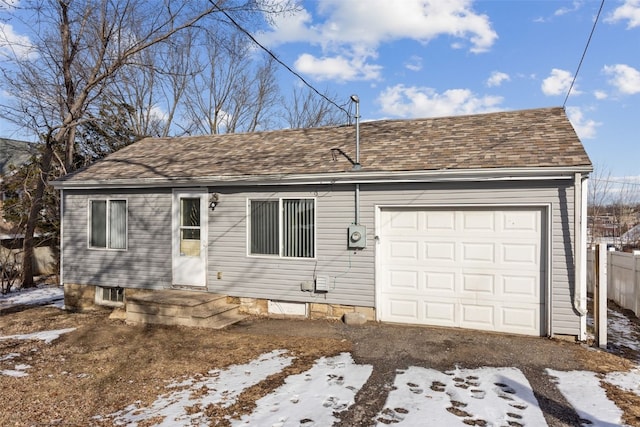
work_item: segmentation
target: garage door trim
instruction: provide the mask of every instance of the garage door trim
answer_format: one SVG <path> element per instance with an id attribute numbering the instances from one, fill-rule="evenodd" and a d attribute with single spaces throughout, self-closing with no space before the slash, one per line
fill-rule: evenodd
<path id="1" fill-rule="evenodd" d="M 540 210 L 541 229 L 540 233 L 543 252 L 540 261 L 543 265 L 544 275 L 540 277 L 543 281 L 541 288 L 544 294 L 541 300 L 544 306 L 540 316 L 542 322 L 540 334 L 549 336 L 552 329 L 552 297 L 551 282 L 553 264 L 551 259 L 553 251 L 552 230 L 553 225 L 551 215 L 551 203 L 517 203 L 501 204 L 497 203 L 485 204 L 452 204 L 417 204 L 413 205 L 403 204 L 383 204 L 375 205 L 375 240 L 376 244 L 375 267 L 375 297 L 376 319 L 381 322 L 381 304 L 382 298 L 381 271 L 381 243 L 380 238 L 382 222 L 381 217 L 383 211 L 399 209 L 424 210 L 446 209 L 451 210 L 468 210 L 479 209 L 483 210 L 518 209 L 531 209 Z"/>

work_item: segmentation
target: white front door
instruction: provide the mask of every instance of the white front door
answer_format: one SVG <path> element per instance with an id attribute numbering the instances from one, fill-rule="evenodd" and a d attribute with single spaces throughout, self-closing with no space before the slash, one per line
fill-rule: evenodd
<path id="1" fill-rule="evenodd" d="M 173 218 L 172 261 L 173 285 L 200 286 L 206 286 L 207 232 L 207 190 L 181 190 L 173 193 Z"/>

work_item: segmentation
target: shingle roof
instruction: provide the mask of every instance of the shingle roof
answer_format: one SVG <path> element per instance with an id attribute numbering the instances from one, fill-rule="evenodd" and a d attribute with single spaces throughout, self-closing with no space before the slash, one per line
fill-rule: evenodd
<path id="1" fill-rule="evenodd" d="M 363 122 L 360 126 L 361 170 L 367 172 L 421 171 L 447 169 L 459 170 L 491 168 L 590 167 L 591 163 L 563 108 L 544 108 L 474 115 L 436 118 Z M 193 179 L 201 177 L 226 177 L 301 174 L 335 174 L 352 171 L 352 165 L 345 156 L 332 149 L 338 149 L 355 160 L 355 125 L 318 128 L 172 138 L 146 138 L 120 150 L 83 170 L 62 179 L 73 182 L 90 182 L 141 179 Z"/>

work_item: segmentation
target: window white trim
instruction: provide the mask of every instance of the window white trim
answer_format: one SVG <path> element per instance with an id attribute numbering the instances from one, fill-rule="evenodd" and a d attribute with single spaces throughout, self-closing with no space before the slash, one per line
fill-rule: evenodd
<path id="1" fill-rule="evenodd" d="M 248 257 L 276 259 L 289 259 L 312 260 L 317 258 L 317 197 L 291 196 L 289 197 L 270 198 L 268 197 L 257 197 L 247 198 L 246 208 L 247 210 L 246 219 L 246 253 Z M 313 256 L 307 257 L 302 257 L 288 256 L 284 255 L 285 248 L 284 237 L 283 200 L 310 200 L 313 204 L 313 242 L 312 246 Z M 251 205 L 253 201 L 278 202 L 278 254 L 268 254 L 252 253 Z"/>
<path id="2" fill-rule="evenodd" d="M 95 286 L 95 304 L 97 305 L 113 307 L 124 307 L 125 303 L 125 292 L 124 288 L 116 287 L 109 287 Z M 122 292 L 122 301 L 113 300 L 104 298 L 104 291 L 108 289 L 113 296 L 113 292 L 117 293 Z"/>
<path id="3" fill-rule="evenodd" d="M 92 198 L 88 199 L 87 210 L 87 245 L 88 249 L 97 250 L 120 251 L 128 251 L 128 199 L 115 197 L 111 197 L 109 198 Z M 114 248 L 110 247 L 110 204 L 115 201 L 124 202 L 125 204 L 124 248 Z M 106 242 L 105 246 L 92 246 L 92 204 L 95 202 L 106 202 L 105 234 Z"/>

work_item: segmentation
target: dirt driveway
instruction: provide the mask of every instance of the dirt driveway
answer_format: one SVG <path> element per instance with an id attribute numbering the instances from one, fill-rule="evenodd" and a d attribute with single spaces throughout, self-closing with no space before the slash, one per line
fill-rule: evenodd
<path id="1" fill-rule="evenodd" d="M 33 308 L 0 316 L 0 335 L 5 336 L 45 330 L 78 328 L 47 345 L 41 341 L 0 340 L 0 355 L 15 354 L 10 363 L 29 365 L 28 376 L 20 378 L 0 375 L 0 425 L 110 425 L 108 420 L 93 417 L 112 413 L 135 401 L 149 405 L 170 381 L 234 364 L 247 363 L 265 352 L 285 348 L 297 359 L 279 374 L 244 391 L 234 406 L 225 408 L 211 408 L 211 415 L 222 421 L 223 415 L 249 413 L 255 406 L 255 401 L 282 384 L 287 376 L 304 372 L 321 356 L 332 356 L 345 351 L 351 352 L 355 363 L 373 365 L 372 374 L 356 396 L 356 404 L 340 415 L 340 426 L 363 426 L 375 424 L 377 415 L 383 408 L 397 370 L 415 366 L 445 370 L 457 367 L 515 367 L 522 371 L 530 383 L 548 424 L 552 426 L 580 425 L 579 417 L 550 380 L 545 370 L 587 370 L 603 373 L 628 369 L 631 365 L 626 359 L 589 348 L 583 345 L 555 340 L 447 329 L 371 324 L 355 327 L 340 322 L 250 319 L 222 331 L 156 326 L 130 326 L 121 321 L 108 319 L 109 312 L 69 313 L 53 308 Z M 625 421 L 631 425 L 640 425 L 640 397 L 611 388 L 607 393 L 625 412 Z"/>

